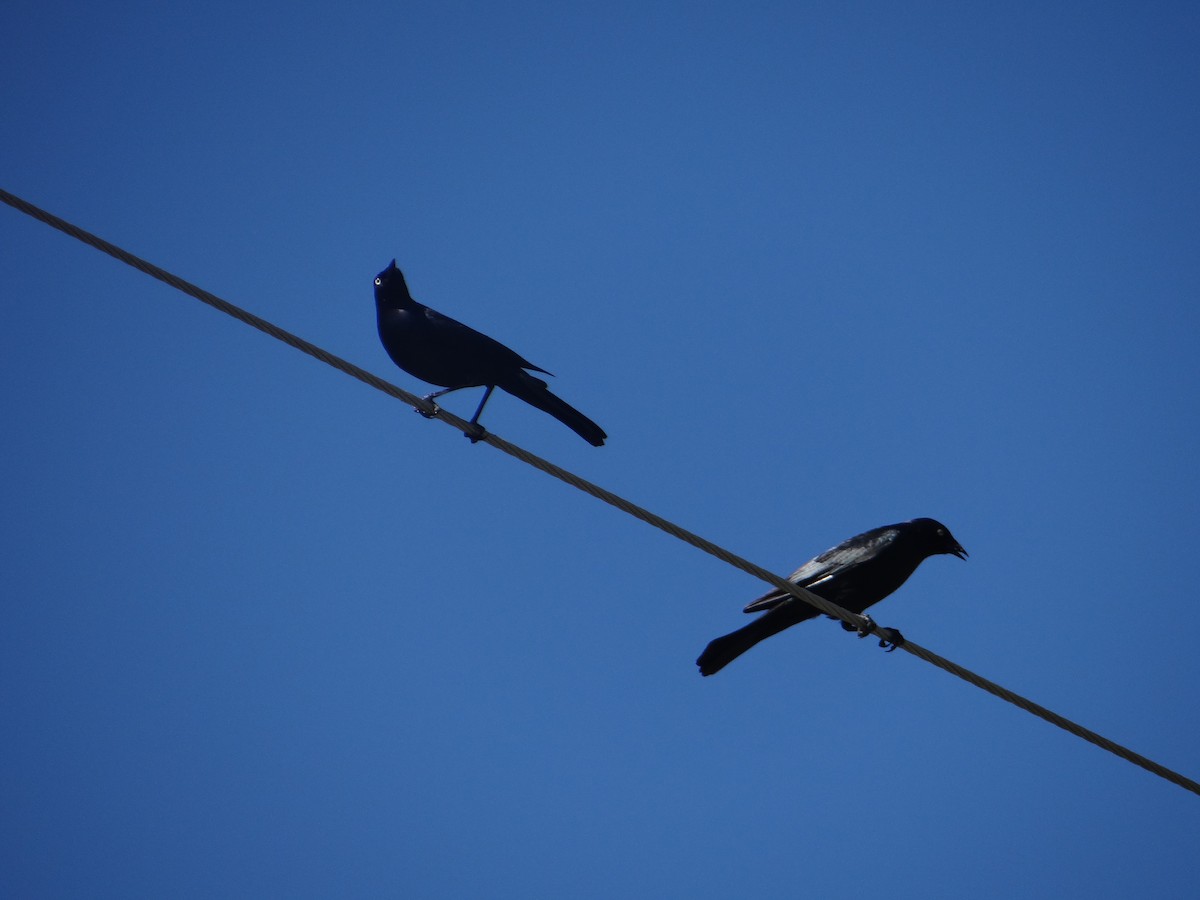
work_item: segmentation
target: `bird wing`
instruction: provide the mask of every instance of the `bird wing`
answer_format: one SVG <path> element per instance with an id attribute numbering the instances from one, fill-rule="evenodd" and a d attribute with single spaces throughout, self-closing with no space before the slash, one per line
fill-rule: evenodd
<path id="1" fill-rule="evenodd" d="M 824 552 L 800 567 L 788 577 L 788 581 L 810 590 L 819 589 L 847 571 L 878 555 L 881 550 L 894 542 L 900 531 L 892 525 L 859 534 Z M 793 597 L 788 593 L 776 588 L 744 607 L 745 613 L 754 613 L 772 609 Z"/>
<path id="2" fill-rule="evenodd" d="M 428 307 L 423 307 L 427 326 L 435 332 L 443 334 L 447 343 L 452 343 L 456 351 L 470 356 L 476 359 L 487 359 L 498 365 L 527 369 L 552 375 L 549 371 L 533 364 L 500 342 L 448 316 Z"/>

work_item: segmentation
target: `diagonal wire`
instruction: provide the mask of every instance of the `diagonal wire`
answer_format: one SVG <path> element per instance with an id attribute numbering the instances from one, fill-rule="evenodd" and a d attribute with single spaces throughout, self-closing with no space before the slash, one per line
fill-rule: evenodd
<path id="1" fill-rule="evenodd" d="M 417 395 L 412 394 L 323 349 L 136 256 L 0 188 L 0 200 L 17 209 L 357 379 L 508 454 L 783 591 L 834 618 L 861 629 L 871 620 L 846 610 L 668 520 L 487 431 L 480 437 L 469 423 Z M 1200 784 L 961 666 L 907 639 L 899 647 L 927 662 L 1078 737 L 1112 753 L 1199 796 Z M 889 629 L 881 629 L 885 637 L 892 637 Z"/>

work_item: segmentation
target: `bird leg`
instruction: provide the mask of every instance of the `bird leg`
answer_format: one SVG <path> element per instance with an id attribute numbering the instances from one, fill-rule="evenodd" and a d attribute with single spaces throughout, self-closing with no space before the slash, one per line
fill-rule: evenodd
<path id="1" fill-rule="evenodd" d="M 448 388 L 425 395 L 422 399 L 433 404 L 436 408 L 437 404 L 434 402 L 437 398 L 461 388 Z M 420 407 L 416 407 L 415 411 L 426 418 L 433 418 L 436 414 L 436 409 L 434 413 L 427 412 Z"/>
<path id="2" fill-rule="evenodd" d="M 478 420 L 484 408 L 494 389 L 494 385 L 488 384 L 477 409 L 468 424 L 472 429 L 465 434 L 473 443 L 477 443 L 485 437 L 487 432 L 482 426 L 478 424 Z"/>

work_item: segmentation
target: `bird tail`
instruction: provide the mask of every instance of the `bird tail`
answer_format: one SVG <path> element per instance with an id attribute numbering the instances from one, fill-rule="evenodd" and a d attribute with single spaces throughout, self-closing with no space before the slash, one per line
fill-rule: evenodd
<path id="1" fill-rule="evenodd" d="M 602 446 L 608 435 L 594 422 L 551 392 L 546 382 L 521 370 L 517 379 L 498 385 L 509 393 L 556 418 L 593 446 Z"/>
<path id="2" fill-rule="evenodd" d="M 707 676 L 714 674 L 761 641 L 801 621 L 818 615 L 817 610 L 795 600 L 777 607 L 740 629 L 711 641 L 696 661 L 702 675 Z"/>

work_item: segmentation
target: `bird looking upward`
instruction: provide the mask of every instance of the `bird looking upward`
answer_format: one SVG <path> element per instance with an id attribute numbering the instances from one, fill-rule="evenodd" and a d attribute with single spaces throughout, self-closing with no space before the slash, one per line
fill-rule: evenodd
<path id="1" fill-rule="evenodd" d="M 379 336 L 386 351 L 394 363 L 412 376 L 443 388 L 424 397 L 431 401 L 444 394 L 468 387 L 486 387 L 482 399 L 470 423 L 476 429 L 471 440 L 479 440 L 483 430 L 477 421 L 496 386 L 558 419 L 595 447 L 603 445 L 607 436 L 597 424 L 549 391 L 547 383 L 525 370 L 550 374 L 497 341 L 414 300 L 410 293 L 403 275 L 394 261 L 375 278 L 374 285 Z"/>

